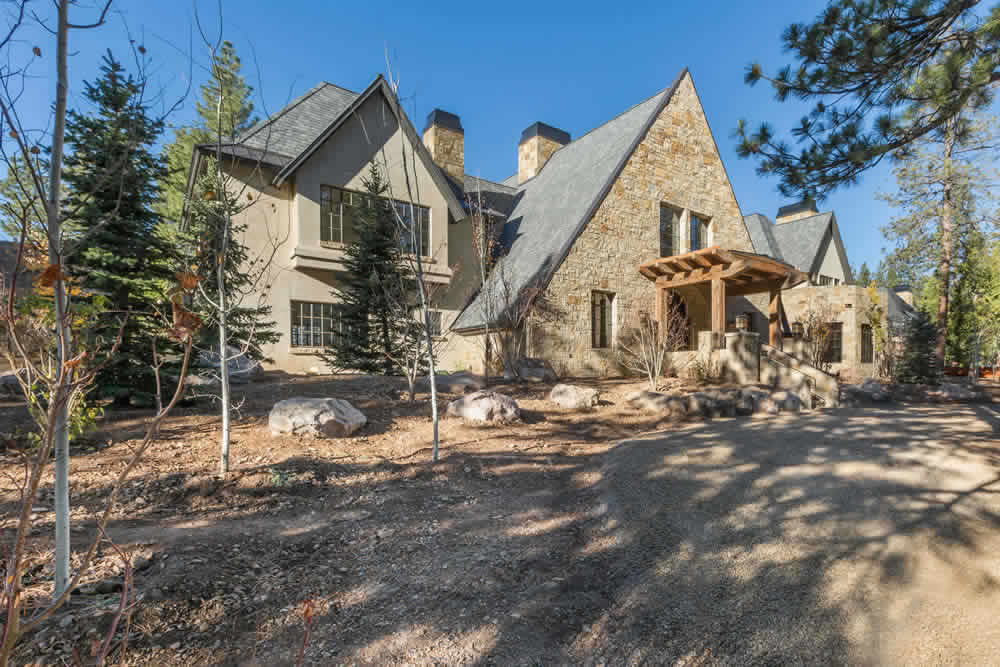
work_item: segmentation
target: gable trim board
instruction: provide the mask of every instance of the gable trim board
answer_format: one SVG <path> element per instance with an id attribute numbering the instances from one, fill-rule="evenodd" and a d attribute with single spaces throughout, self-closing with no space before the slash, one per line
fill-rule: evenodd
<path id="1" fill-rule="evenodd" d="M 575 225 L 574 229 L 555 255 L 555 260 L 550 265 L 541 267 L 542 273 L 525 284 L 516 286 L 515 291 L 519 294 L 531 287 L 544 288 L 565 260 L 574 245 L 607 196 L 628 162 L 656 120 L 671 100 L 680 84 L 689 73 L 688 67 L 684 67 L 668 88 L 664 89 L 583 135 L 555 152 L 534 177 L 523 183 L 519 191 L 537 182 L 556 159 L 557 155 L 618 119 L 658 96 L 662 96 L 638 130 L 625 151 Z M 473 312 L 483 296 L 481 288 L 459 314 L 450 330 L 466 336 L 480 332 L 490 323 L 485 322 L 481 312 Z M 499 280 L 497 275 L 501 259 L 487 280 Z"/>

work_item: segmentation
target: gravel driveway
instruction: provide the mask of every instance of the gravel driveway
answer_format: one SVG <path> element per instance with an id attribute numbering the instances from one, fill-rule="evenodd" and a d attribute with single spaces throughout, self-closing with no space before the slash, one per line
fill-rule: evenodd
<path id="1" fill-rule="evenodd" d="M 602 483 L 604 516 L 583 550 L 594 555 L 589 569 L 602 572 L 592 589 L 609 603 L 590 623 L 590 633 L 572 643 L 573 654 L 588 662 L 665 664 L 929 664 L 1000 665 L 1000 413 L 994 405 L 967 406 L 939 405 L 817 412 L 793 418 L 718 421 L 623 443 L 608 453 Z"/>

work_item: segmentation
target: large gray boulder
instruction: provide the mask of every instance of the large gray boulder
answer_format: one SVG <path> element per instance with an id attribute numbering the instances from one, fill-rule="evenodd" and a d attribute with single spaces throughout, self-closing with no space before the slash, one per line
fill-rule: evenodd
<path id="1" fill-rule="evenodd" d="M 551 401 L 562 407 L 570 409 L 589 409 L 597 405 L 599 401 L 599 391 L 593 388 L 567 384 L 557 384 L 552 390 L 549 397 Z"/>
<path id="2" fill-rule="evenodd" d="M 0 391 L 11 395 L 15 395 L 21 392 L 21 387 L 17 375 L 17 371 L 13 370 L 0 372 Z"/>
<path id="3" fill-rule="evenodd" d="M 505 381 L 513 381 L 517 380 L 535 383 L 555 382 L 558 378 L 554 370 L 547 360 L 535 358 L 523 358 L 513 362 L 513 369 L 505 369 L 504 374 Z"/>
<path id="4" fill-rule="evenodd" d="M 447 407 L 446 414 L 472 421 L 504 423 L 519 420 L 521 416 L 517 403 L 510 396 L 491 391 L 477 391 L 450 402 Z"/>
<path id="5" fill-rule="evenodd" d="M 435 383 L 437 391 L 445 393 L 467 393 L 481 390 L 485 388 L 485 381 L 482 376 L 462 371 L 448 375 L 443 374 L 435 376 Z M 423 378 L 420 383 L 420 387 L 425 390 L 429 390 L 429 378 Z"/>
<path id="6" fill-rule="evenodd" d="M 768 411 L 771 412 L 776 408 L 778 412 L 789 413 L 797 413 L 801 411 L 802 407 L 802 400 L 796 393 L 787 391 L 778 391 L 771 394 L 770 399 L 773 405 Z"/>
<path id="7" fill-rule="evenodd" d="M 312 398 L 298 397 L 280 401 L 273 406 L 269 416 L 269 426 L 272 435 L 289 435 L 336 438 L 352 435 L 367 423 L 368 418 L 347 401 L 335 398 Z"/>

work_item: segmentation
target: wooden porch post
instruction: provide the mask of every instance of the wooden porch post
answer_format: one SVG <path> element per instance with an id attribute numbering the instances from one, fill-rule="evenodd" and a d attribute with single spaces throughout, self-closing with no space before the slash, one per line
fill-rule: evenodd
<path id="1" fill-rule="evenodd" d="M 657 285 L 655 288 L 655 318 L 659 331 L 663 331 L 664 321 L 664 306 L 665 290 Z"/>
<path id="2" fill-rule="evenodd" d="M 713 345 L 717 347 L 721 347 L 722 342 L 725 331 L 726 314 L 725 310 L 726 300 L 726 290 L 724 281 L 720 278 L 714 278 L 711 282 L 711 318 L 713 338 Z"/>
<path id="3" fill-rule="evenodd" d="M 782 335 L 780 318 L 781 306 L 781 289 L 770 289 L 769 316 L 769 344 L 776 349 L 782 349 Z"/>

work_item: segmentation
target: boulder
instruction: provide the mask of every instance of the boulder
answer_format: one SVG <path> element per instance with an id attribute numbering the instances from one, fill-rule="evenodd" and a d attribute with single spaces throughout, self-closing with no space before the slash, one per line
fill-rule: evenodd
<path id="1" fill-rule="evenodd" d="M 801 411 L 802 405 L 802 399 L 795 393 L 787 391 L 779 391 L 771 394 L 770 401 L 776 406 L 778 411 L 783 412 L 790 412 L 797 413 Z"/>
<path id="2" fill-rule="evenodd" d="M 737 414 L 749 415 L 754 413 L 763 412 L 767 406 L 765 403 L 770 401 L 770 392 L 756 387 L 745 387 L 740 390 L 738 399 L 736 400 L 737 410 Z"/>
<path id="3" fill-rule="evenodd" d="M 273 406 L 269 416 L 269 426 L 272 435 L 291 435 L 321 437 L 343 437 L 351 435 L 366 424 L 368 418 L 347 401 L 335 398 L 312 398 L 298 397 L 280 401 Z"/>
<path id="4" fill-rule="evenodd" d="M 651 412 L 659 412 L 668 409 L 668 402 L 670 397 L 662 393 L 645 390 L 639 390 L 628 393 L 625 398 L 626 402 L 635 407 Z"/>
<path id="5" fill-rule="evenodd" d="M 467 420 L 483 422 L 499 422 L 503 423 L 520 420 L 520 410 L 517 404 L 511 397 L 492 391 L 477 391 L 450 402 L 447 407 L 446 413 L 450 416 L 460 417 Z"/>
<path id="6" fill-rule="evenodd" d="M 467 393 L 481 390 L 486 387 L 484 377 L 466 372 L 460 372 L 451 374 L 441 374 L 435 376 L 435 384 L 438 391 L 445 393 Z M 423 378 L 420 382 L 420 387 L 424 390 L 429 391 L 429 378 Z"/>
<path id="7" fill-rule="evenodd" d="M 237 384 L 249 381 L 258 377 L 263 373 L 263 368 L 259 361 L 252 359 L 235 347 L 227 345 L 227 364 L 231 383 Z M 199 354 L 198 362 L 200 366 L 219 369 L 221 365 L 218 353 L 212 350 L 201 350 Z"/>
<path id="8" fill-rule="evenodd" d="M 504 369 L 504 379 L 507 381 L 513 381 L 517 380 L 535 383 L 554 382 L 558 379 L 554 371 L 549 362 L 543 359 L 533 358 L 523 358 L 513 362 L 514 369 Z"/>
<path id="9" fill-rule="evenodd" d="M 567 384 L 557 384 L 552 390 L 549 397 L 551 401 L 562 407 L 570 409 L 588 409 L 597 405 L 599 401 L 599 391 L 593 388 Z"/>

